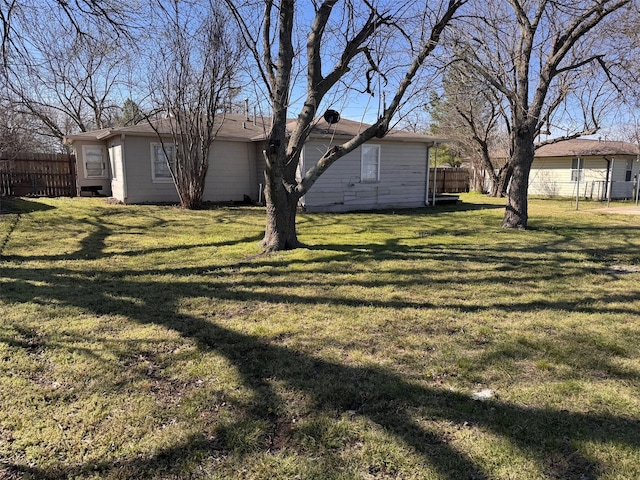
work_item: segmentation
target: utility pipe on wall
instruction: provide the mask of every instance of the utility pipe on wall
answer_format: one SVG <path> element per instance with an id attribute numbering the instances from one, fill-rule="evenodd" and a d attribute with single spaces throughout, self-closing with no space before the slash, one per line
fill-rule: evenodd
<path id="1" fill-rule="evenodd" d="M 432 205 L 435 206 L 436 204 L 436 193 L 437 187 L 436 183 L 437 171 L 438 146 L 438 144 L 436 141 L 435 146 L 435 153 L 434 164 L 433 185 L 433 197 Z"/>
<path id="2" fill-rule="evenodd" d="M 577 179 L 576 188 L 576 210 L 580 209 L 579 208 L 579 194 L 580 186 L 581 166 L 581 158 L 579 155 L 577 158 L 577 174 L 576 181 Z"/>
<path id="3" fill-rule="evenodd" d="M 429 206 L 429 194 L 430 174 L 431 154 L 432 146 L 427 147 L 426 169 L 425 190 L 425 200 L 424 198 L 425 205 Z"/>
<path id="4" fill-rule="evenodd" d="M 640 168 L 638 172 L 636 175 L 636 190 L 635 201 L 635 205 L 638 206 L 640 198 Z M 640 155 L 637 155 L 637 157 L 636 162 L 640 163 Z"/>
<path id="5" fill-rule="evenodd" d="M 611 206 L 610 205 L 611 198 L 612 194 L 613 180 L 614 165 L 615 159 L 616 158 L 612 157 L 610 163 L 610 167 L 609 182 L 607 196 L 607 207 Z"/>

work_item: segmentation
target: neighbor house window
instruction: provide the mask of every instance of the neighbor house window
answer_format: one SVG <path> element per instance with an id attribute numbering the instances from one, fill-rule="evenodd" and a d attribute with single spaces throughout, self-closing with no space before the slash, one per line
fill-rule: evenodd
<path id="1" fill-rule="evenodd" d="M 631 181 L 632 179 L 633 164 L 633 160 L 631 159 L 627 159 L 626 162 L 625 181 Z"/>
<path id="2" fill-rule="evenodd" d="M 106 178 L 107 174 L 107 168 L 105 151 L 102 146 L 83 146 L 84 160 L 84 168 L 85 178 Z"/>
<path id="3" fill-rule="evenodd" d="M 580 158 L 573 158 L 571 166 L 571 181 L 582 181 L 584 178 L 584 159 Z"/>
<path id="4" fill-rule="evenodd" d="M 151 150 L 152 172 L 152 179 L 154 183 L 170 183 L 173 181 L 171 176 L 170 165 L 172 169 L 175 164 L 175 149 L 173 144 L 165 143 L 164 145 L 160 143 L 151 143 Z"/>
<path id="5" fill-rule="evenodd" d="M 377 182 L 380 178 L 380 145 L 362 145 L 361 150 L 361 182 Z"/>

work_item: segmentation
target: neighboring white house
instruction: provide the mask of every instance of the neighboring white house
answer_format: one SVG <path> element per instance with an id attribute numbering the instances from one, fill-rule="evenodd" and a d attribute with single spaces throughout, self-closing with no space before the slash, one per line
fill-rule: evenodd
<path id="1" fill-rule="evenodd" d="M 529 178 L 529 195 L 560 196 L 575 196 L 577 192 L 582 197 L 604 200 L 608 198 L 617 199 L 633 198 L 634 186 L 640 166 L 637 145 L 625 142 L 582 139 L 573 139 L 543 146 L 536 151 Z"/>
<path id="2" fill-rule="evenodd" d="M 429 169 L 429 149 L 439 140 L 427 136 L 391 130 L 384 138 L 372 140 L 340 159 L 323 174 L 301 201 L 301 206 L 310 211 L 344 211 L 366 209 L 415 207 L 426 205 Z M 155 125 L 163 136 L 164 150 L 155 131 L 147 124 L 99 130 L 68 136 L 64 140 L 76 150 L 79 189 L 112 197 L 124 203 L 178 203 L 178 196 L 169 171 L 164 151 L 171 157 L 172 146 L 165 119 Z M 248 196 L 254 202 L 260 200 L 265 166 L 263 155 L 269 118 L 249 118 L 244 115 L 226 115 L 213 145 L 203 201 L 212 202 L 245 201 Z M 332 146 L 343 142 L 369 125 L 343 119 L 331 125 L 322 120 L 315 125 L 304 148 L 299 172 L 300 176 Z"/>

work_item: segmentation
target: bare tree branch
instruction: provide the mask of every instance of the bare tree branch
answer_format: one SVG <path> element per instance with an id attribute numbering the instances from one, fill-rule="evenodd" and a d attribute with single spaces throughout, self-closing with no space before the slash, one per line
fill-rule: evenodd
<path id="1" fill-rule="evenodd" d="M 225 105 L 233 94 L 232 84 L 238 71 L 239 49 L 240 41 L 229 28 L 227 16 L 219 6 L 205 12 L 187 12 L 183 15 L 180 4 L 175 3 L 173 11 L 166 11 L 165 26 L 161 26 L 165 40 L 158 60 L 152 69 L 155 102 L 164 108 L 168 117 L 160 121 L 153 121 L 147 117 L 158 138 L 182 207 L 187 208 L 197 208 L 202 204 L 206 179 L 209 169 L 212 146 L 225 122 Z"/>

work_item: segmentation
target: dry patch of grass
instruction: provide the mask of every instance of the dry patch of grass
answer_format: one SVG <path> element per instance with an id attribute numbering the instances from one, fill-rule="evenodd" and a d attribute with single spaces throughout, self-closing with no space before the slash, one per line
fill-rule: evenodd
<path id="1" fill-rule="evenodd" d="M 315 479 L 409 478 L 532 478 L 640 478 L 640 348 L 637 341 L 640 333 L 640 218 L 573 210 L 569 201 L 532 200 L 530 231 L 501 231 L 502 201 L 468 194 L 460 205 L 410 211 L 299 216 L 299 234 L 309 248 L 257 257 L 265 212 L 256 208 L 225 208 L 188 212 L 171 207 L 110 205 L 95 199 L 23 200 L 4 211 L 0 228 L 0 478 L 296 478 Z M 490 391 L 487 401 L 473 400 L 474 392 Z"/>

